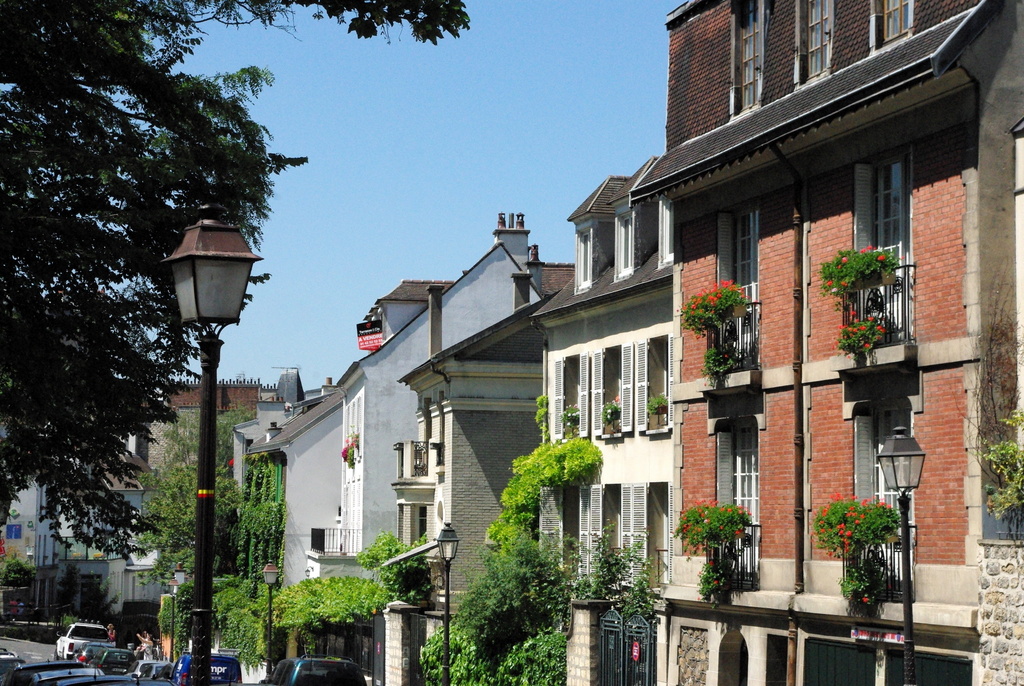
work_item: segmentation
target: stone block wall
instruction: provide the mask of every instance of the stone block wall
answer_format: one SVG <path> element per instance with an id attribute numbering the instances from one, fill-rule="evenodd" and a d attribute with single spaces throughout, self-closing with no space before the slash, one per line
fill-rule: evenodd
<path id="1" fill-rule="evenodd" d="M 980 656 L 983 684 L 1024 684 L 1024 586 L 1021 582 L 1024 568 L 1024 541 L 984 541 L 981 547 L 979 605 Z"/>
<path id="2" fill-rule="evenodd" d="M 567 673 L 566 686 L 598 686 L 599 680 L 600 616 L 612 606 L 609 601 L 585 600 L 573 600 L 571 610 L 571 624 L 567 646 Z"/>
<path id="3" fill-rule="evenodd" d="M 706 682 L 706 676 L 709 666 L 708 632 L 704 629 L 681 627 L 677 659 L 677 664 L 679 672 L 678 685 L 683 686 L 703 686 Z"/>

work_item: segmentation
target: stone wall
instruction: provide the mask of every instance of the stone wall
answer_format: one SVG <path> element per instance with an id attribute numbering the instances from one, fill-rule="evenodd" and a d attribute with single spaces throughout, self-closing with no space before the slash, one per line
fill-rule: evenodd
<path id="1" fill-rule="evenodd" d="M 709 667 L 709 659 L 708 636 L 707 631 L 703 629 L 681 627 L 677 661 L 679 672 L 678 685 L 683 686 L 703 686 L 706 682 L 706 677 Z"/>
<path id="2" fill-rule="evenodd" d="M 573 600 L 571 611 L 571 624 L 566 653 L 567 673 L 566 686 L 598 686 L 599 680 L 600 616 L 611 607 L 610 601 L 586 600 Z"/>
<path id="3" fill-rule="evenodd" d="M 1024 541 L 984 541 L 981 545 L 979 607 L 980 658 L 984 684 L 1024 684 L 1024 595 L 1021 580 L 1024 563 Z"/>

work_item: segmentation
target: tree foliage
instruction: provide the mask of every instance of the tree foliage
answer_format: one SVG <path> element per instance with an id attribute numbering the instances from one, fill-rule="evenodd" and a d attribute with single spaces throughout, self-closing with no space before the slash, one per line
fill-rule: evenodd
<path id="1" fill-rule="evenodd" d="M 283 589 L 275 595 L 274 608 L 275 626 L 280 626 L 282 630 L 295 631 L 302 643 L 313 644 L 313 638 L 324 630 L 328 625 L 352 623 L 358 619 L 368 619 L 378 612 L 382 611 L 389 600 L 387 592 L 382 585 L 373 580 L 354 577 L 310 578 Z"/>
<path id="2" fill-rule="evenodd" d="M 418 555 L 387 566 L 382 566 L 384 562 L 417 546 L 426 543 L 425 536 L 411 546 L 403 545 L 394 534 L 388 531 L 382 531 L 371 545 L 356 555 L 357 562 L 366 569 L 371 571 L 387 591 L 390 601 L 400 601 L 413 604 L 428 600 L 433 589 L 426 555 Z"/>
<path id="3" fill-rule="evenodd" d="M 12 587 L 25 587 L 31 585 L 35 577 L 36 569 L 34 565 L 28 560 L 9 552 L 0 566 L 0 585 Z"/>
<path id="4" fill-rule="evenodd" d="M 286 505 L 280 492 L 279 465 L 272 461 L 265 452 L 246 456 L 246 468 L 241 507 L 238 515 L 237 538 L 237 566 L 240 575 L 248 581 L 251 597 L 257 588 L 264 585 L 262 570 L 267 563 L 272 563 L 282 569 L 284 564 L 284 531 L 286 515 Z"/>
<path id="5" fill-rule="evenodd" d="M 64 519 L 81 542 L 113 552 L 128 549 L 140 523 L 133 505 L 107 488 L 113 480 L 133 480 L 135 470 L 123 459 L 127 437 L 147 434 L 149 424 L 172 418 L 166 402 L 196 351 L 195 332 L 181 325 L 168 268 L 159 262 L 179 243 L 181 229 L 195 221 L 195 208 L 208 201 L 220 202 L 257 248 L 275 174 L 305 161 L 269 150 L 269 132 L 249 116 L 249 104 L 272 79 L 267 71 L 250 67 L 228 74 L 201 76 L 181 72 L 182 59 L 200 49 L 210 24 L 288 25 L 296 9 L 309 8 L 316 16 L 335 19 L 358 37 L 374 36 L 404 22 L 417 40 L 434 41 L 469 27 L 462 0 L 198 0 L 3 0 L 0 4 L 0 217 L 0 358 L 0 423 L 7 433 L 0 445 L 0 514 L 17 493 L 34 482 L 48 491 L 42 515 L 53 522 Z"/>
<path id="6" fill-rule="evenodd" d="M 176 421 L 163 436 L 164 454 L 163 466 L 155 472 L 141 476 L 140 480 L 152 493 L 145 503 L 143 515 L 147 530 L 139 537 L 139 547 L 149 551 L 160 551 L 152 574 L 161 581 L 170 578 L 176 563 L 182 563 L 187 571 L 194 568 L 195 546 L 195 525 L 199 412 L 183 410 Z M 229 464 L 232 454 L 233 426 L 254 417 L 253 411 L 239 408 L 219 413 L 217 419 L 217 470 L 214 539 L 214 572 L 218 575 L 235 574 L 238 556 L 236 529 L 241 496 Z"/>

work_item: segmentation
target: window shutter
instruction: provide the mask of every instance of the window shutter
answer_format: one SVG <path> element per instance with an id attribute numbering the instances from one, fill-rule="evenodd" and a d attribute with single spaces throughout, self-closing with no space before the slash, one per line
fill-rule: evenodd
<path id="1" fill-rule="evenodd" d="M 602 413 L 604 402 L 603 356 L 603 350 L 597 350 L 592 355 L 592 374 L 591 385 L 593 389 L 591 398 L 592 406 L 592 418 L 593 434 L 596 436 L 603 433 L 603 426 Z"/>
<path id="2" fill-rule="evenodd" d="M 633 345 L 627 343 L 622 346 L 621 353 L 621 373 L 622 377 L 621 390 L 621 411 L 620 420 L 622 433 L 633 431 L 634 406 L 633 397 L 633 359 Z"/>
<path id="3" fill-rule="evenodd" d="M 552 409 L 551 434 L 553 439 L 562 439 L 564 435 L 564 429 L 562 419 L 562 414 L 564 410 L 564 360 L 559 359 L 554 362 L 554 391 L 551 405 Z"/>
<path id="4" fill-rule="evenodd" d="M 674 535 L 676 511 L 675 498 L 675 488 L 671 481 L 668 485 L 668 498 L 665 528 L 665 546 L 667 553 L 666 570 L 664 579 L 665 583 L 672 584 L 672 578 L 674 551 Z"/>
<path id="5" fill-rule="evenodd" d="M 733 442 L 733 436 L 731 432 L 720 432 L 716 435 L 717 439 L 717 499 L 719 503 L 734 503 L 734 488 L 735 472 Z"/>
<path id="6" fill-rule="evenodd" d="M 674 404 L 672 399 L 673 379 L 675 367 L 674 346 L 674 337 L 669 335 L 667 341 L 666 380 L 666 397 L 668 401 L 667 422 L 670 429 L 674 426 Z"/>
<path id="7" fill-rule="evenodd" d="M 874 199 L 873 176 L 873 165 L 859 163 L 854 165 L 854 246 L 856 250 L 860 250 L 872 244 L 873 230 L 873 203 Z"/>
<path id="8" fill-rule="evenodd" d="M 591 545 L 590 532 L 591 527 L 590 518 L 590 494 L 591 486 L 581 486 L 579 490 L 579 574 L 588 574 L 590 571 L 590 549 Z"/>
<path id="9" fill-rule="evenodd" d="M 854 416 L 854 494 L 856 499 L 861 500 L 874 498 L 876 494 L 875 483 L 875 458 L 872 417 L 868 415 Z"/>
<path id="10" fill-rule="evenodd" d="M 636 357 L 635 361 L 636 379 L 635 393 L 636 397 L 636 428 L 640 431 L 646 431 L 648 427 L 647 401 L 648 395 L 648 366 L 647 362 L 648 354 L 648 340 L 636 342 Z"/>
<path id="11" fill-rule="evenodd" d="M 718 270 L 718 281 L 735 280 L 734 254 L 735 250 L 735 237 L 734 221 L 732 213 L 719 213 L 717 217 L 717 231 L 718 235 L 717 248 Z"/>
<path id="12" fill-rule="evenodd" d="M 540 532 L 544 537 L 561 538 L 562 532 L 562 492 L 560 488 L 548 486 L 542 486 L 540 492 Z"/>
<path id="13" fill-rule="evenodd" d="M 581 353 L 579 360 L 579 391 L 578 398 L 579 420 L 579 434 L 581 438 L 589 435 L 589 395 L 590 391 L 589 378 L 589 371 L 590 359 L 587 353 Z"/>
<path id="14" fill-rule="evenodd" d="M 642 544 L 646 541 L 647 525 L 647 484 L 622 484 L 622 545 L 623 549 L 627 548 L 638 542 Z M 631 566 L 631 579 L 635 581 L 643 571 L 643 559 L 646 555 L 646 550 L 641 549 L 641 558 Z"/>

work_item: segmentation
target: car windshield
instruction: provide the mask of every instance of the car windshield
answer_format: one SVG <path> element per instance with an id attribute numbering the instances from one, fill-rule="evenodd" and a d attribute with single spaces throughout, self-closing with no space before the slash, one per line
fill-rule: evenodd
<path id="1" fill-rule="evenodd" d="M 4 659 L 0 659 L 0 675 L 5 674 L 21 664 L 24 664 L 25 661 L 19 658 L 16 659 L 6 658 Z"/>
<path id="2" fill-rule="evenodd" d="M 76 626 L 72 632 L 72 636 L 79 639 L 84 638 L 89 640 L 102 641 L 108 641 L 109 639 L 106 629 L 99 626 Z"/>

